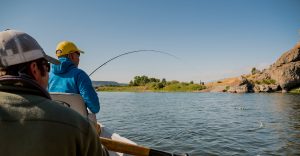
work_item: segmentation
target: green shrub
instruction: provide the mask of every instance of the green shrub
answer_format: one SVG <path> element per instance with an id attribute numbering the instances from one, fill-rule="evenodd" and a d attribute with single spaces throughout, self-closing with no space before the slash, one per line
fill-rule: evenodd
<path id="1" fill-rule="evenodd" d="M 269 85 L 272 84 L 276 84 L 276 81 L 273 79 L 264 79 L 260 81 L 257 80 L 256 79 L 255 84 L 265 84 Z"/>
<path id="2" fill-rule="evenodd" d="M 277 82 L 275 80 L 271 79 L 263 79 L 262 82 L 264 84 L 269 84 L 267 85 L 271 84 L 275 84 Z"/>
<path id="3" fill-rule="evenodd" d="M 207 88 L 203 85 L 196 84 L 192 84 L 188 86 L 188 90 L 191 91 L 197 91 L 202 90 Z"/>
<path id="4" fill-rule="evenodd" d="M 293 89 L 290 91 L 288 92 L 292 93 L 295 93 L 300 94 L 300 88 L 297 88 Z"/>
<path id="5" fill-rule="evenodd" d="M 164 88 L 164 87 L 163 83 L 159 82 L 160 83 L 156 83 L 155 88 L 156 89 L 160 89 Z"/>
<path id="6" fill-rule="evenodd" d="M 230 86 L 226 86 L 225 89 L 227 92 L 230 88 Z"/>
<path id="7" fill-rule="evenodd" d="M 189 84 L 190 83 L 182 82 L 180 83 L 184 86 L 188 86 Z"/>
<path id="8" fill-rule="evenodd" d="M 166 91 L 181 91 L 182 86 L 180 85 L 182 84 L 176 83 L 175 84 L 171 84 L 166 86 L 164 89 Z"/>
<path id="9" fill-rule="evenodd" d="M 259 70 L 254 67 L 253 67 L 251 71 L 251 74 L 254 75 L 261 72 L 259 71 L 261 70 Z"/>

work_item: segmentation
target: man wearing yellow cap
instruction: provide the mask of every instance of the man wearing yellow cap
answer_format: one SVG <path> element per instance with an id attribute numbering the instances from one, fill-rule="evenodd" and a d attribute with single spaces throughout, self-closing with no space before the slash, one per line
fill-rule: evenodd
<path id="1" fill-rule="evenodd" d="M 92 85 L 91 79 L 89 77 L 84 71 L 78 68 L 79 61 L 81 53 L 82 55 L 84 52 L 78 49 L 76 45 L 72 42 L 68 41 L 61 41 L 57 46 L 56 51 L 56 55 L 61 63 L 62 64 L 56 65 L 52 65 L 51 70 L 49 77 L 49 86 L 48 88 L 49 92 L 56 92 L 75 93 L 81 95 L 90 113 L 89 118 L 94 122 L 96 122 L 96 118 L 95 114 L 99 112 L 100 106 L 99 99 L 95 90 Z"/>

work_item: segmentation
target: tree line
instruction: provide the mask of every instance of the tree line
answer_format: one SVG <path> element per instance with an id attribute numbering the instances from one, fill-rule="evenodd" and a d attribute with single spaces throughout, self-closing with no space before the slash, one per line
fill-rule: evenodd
<path id="1" fill-rule="evenodd" d="M 188 83 L 186 82 L 180 82 L 175 80 L 169 81 L 168 81 L 164 78 L 160 79 L 149 77 L 144 75 L 142 76 L 135 76 L 134 79 L 129 82 L 129 86 L 146 86 L 150 89 L 161 90 L 161 89 L 166 90 L 179 90 L 177 91 L 184 90 L 201 90 L 206 88 L 203 83 L 200 82 L 200 84 L 194 84 L 193 80 Z"/>

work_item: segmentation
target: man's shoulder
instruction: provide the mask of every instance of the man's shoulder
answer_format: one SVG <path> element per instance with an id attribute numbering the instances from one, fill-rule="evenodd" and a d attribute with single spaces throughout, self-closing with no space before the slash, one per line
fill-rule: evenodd
<path id="1" fill-rule="evenodd" d="M 6 92 L 0 91 L 0 101 L 1 105 L 0 105 L 7 114 L 6 116 L 7 120 L 21 120 L 24 122 L 28 121 L 28 124 L 38 122 L 42 125 L 54 125 L 63 129 L 72 129 L 75 131 L 79 131 L 82 133 L 87 134 L 90 128 L 90 124 L 88 120 L 84 117 L 67 106 L 63 104 L 52 100 L 42 96 L 28 93 L 18 93 Z"/>
<path id="2" fill-rule="evenodd" d="M 85 133 L 87 133 L 87 131 L 90 127 L 90 124 L 87 119 L 75 111 L 70 108 L 68 104 L 61 102 L 57 101 L 53 101 L 49 99 L 45 99 L 44 102 L 39 106 L 43 105 L 44 112 L 46 112 L 44 116 L 44 119 L 49 121 L 61 124 L 63 126 L 70 126 L 81 131 Z"/>
<path id="3" fill-rule="evenodd" d="M 76 67 L 76 71 L 74 71 L 75 74 L 77 78 L 77 80 L 82 81 L 87 81 L 85 80 L 91 81 L 90 78 L 86 72 L 81 69 L 77 68 Z"/>
<path id="4" fill-rule="evenodd" d="M 88 77 L 87 73 L 83 70 L 79 68 L 73 68 L 71 71 L 74 73 L 83 75 Z"/>

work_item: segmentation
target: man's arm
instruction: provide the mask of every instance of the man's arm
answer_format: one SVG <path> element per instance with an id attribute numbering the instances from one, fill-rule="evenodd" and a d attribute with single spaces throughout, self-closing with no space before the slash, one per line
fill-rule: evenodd
<path id="1" fill-rule="evenodd" d="M 97 113 L 100 111 L 100 104 L 98 96 L 94 88 L 93 88 L 91 80 L 87 74 L 83 71 L 79 73 L 77 77 L 77 83 L 76 81 L 79 91 L 79 92 L 83 99 L 86 105 L 92 113 L 96 114 Z"/>

